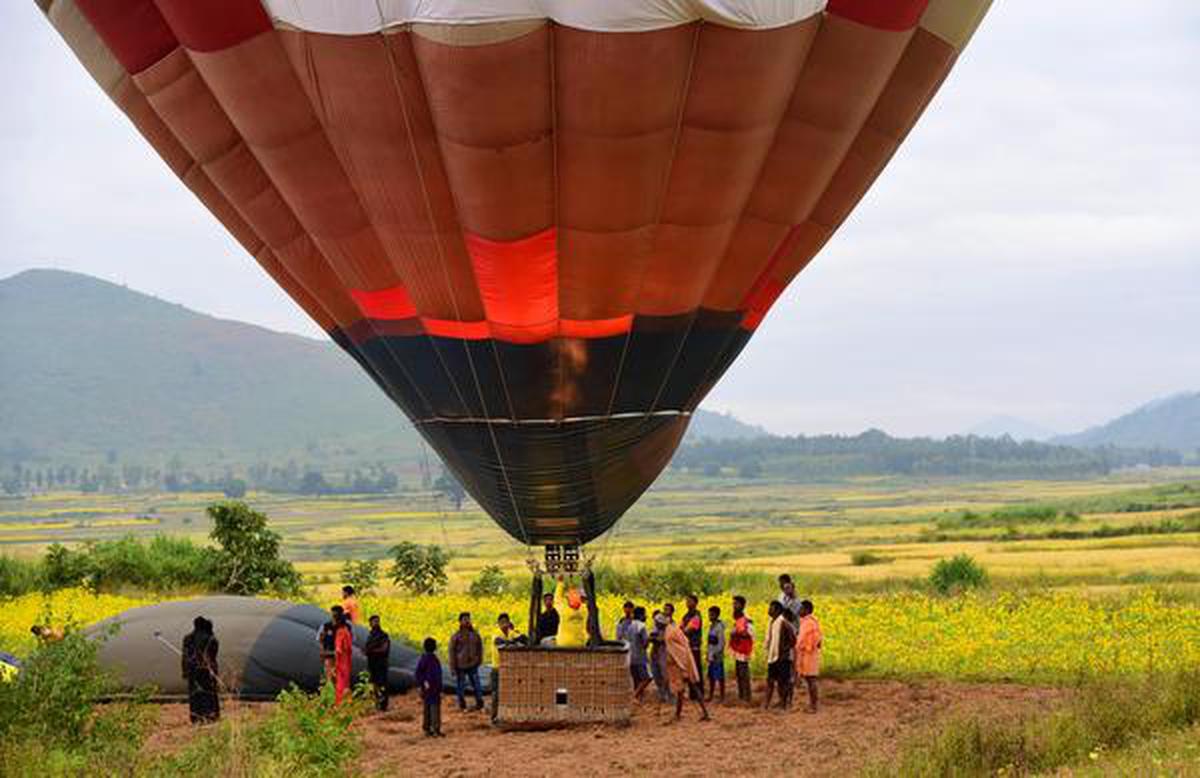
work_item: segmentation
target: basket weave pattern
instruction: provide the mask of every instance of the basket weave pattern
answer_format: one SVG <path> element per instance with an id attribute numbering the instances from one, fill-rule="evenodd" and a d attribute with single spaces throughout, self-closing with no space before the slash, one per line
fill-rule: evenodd
<path id="1" fill-rule="evenodd" d="M 502 725 L 593 723 L 627 723 L 631 715 L 631 683 L 627 665 L 627 653 L 624 648 L 576 649 L 530 648 L 503 648 L 500 664 L 499 696 L 496 723 Z"/>

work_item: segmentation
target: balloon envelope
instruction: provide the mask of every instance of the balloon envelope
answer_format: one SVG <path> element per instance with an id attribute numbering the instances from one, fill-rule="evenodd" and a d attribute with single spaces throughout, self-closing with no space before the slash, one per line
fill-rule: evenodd
<path id="1" fill-rule="evenodd" d="M 171 167 L 266 270 L 405 412 L 492 517 L 517 539 L 528 544 L 587 542 L 610 528 L 667 464 L 698 404 L 733 361 L 782 291 L 846 218 L 916 121 L 979 22 L 989 0 L 491 0 L 338 0 L 38 0 L 88 70 Z"/>

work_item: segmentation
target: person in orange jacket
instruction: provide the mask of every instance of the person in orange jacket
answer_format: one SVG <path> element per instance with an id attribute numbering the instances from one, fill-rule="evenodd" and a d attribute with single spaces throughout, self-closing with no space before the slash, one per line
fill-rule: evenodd
<path id="1" fill-rule="evenodd" d="M 807 713 L 816 713 L 818 705 L 818 680 L 823 636 L 819 623 L 813 614 L 814 607 L 811 601 L 805 600 L 800 603 L 799 616 L 799 628 L 796 641 L 795 660 L 796 676 L 804 680 L 808 695 Z"/>
<path id="2" fill-rule="evenodd" d="M 353 625 L 365 625 L 362 620 L 360 607 L 356 596 L 354 587 L 346 584 L 342 589 L 343 600 L 341 604 L 346 616 Z"/>

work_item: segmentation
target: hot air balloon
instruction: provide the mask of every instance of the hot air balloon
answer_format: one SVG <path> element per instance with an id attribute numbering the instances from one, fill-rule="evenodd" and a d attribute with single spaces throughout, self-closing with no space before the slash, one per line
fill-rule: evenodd
<path id="1" fill-rule="evenodd" d="M 171 168 L 283 289 L 353 358 L 403 411 L 493 519 L 520 543 L 571 553 L 611 528 L 668 464 L 696 407 L 732 363 L 790 280 L 807 265 L 862 197 L 919 117 L 983 16 L 988 0 L 145 0 L 37 0 L 88 71 Z"/>

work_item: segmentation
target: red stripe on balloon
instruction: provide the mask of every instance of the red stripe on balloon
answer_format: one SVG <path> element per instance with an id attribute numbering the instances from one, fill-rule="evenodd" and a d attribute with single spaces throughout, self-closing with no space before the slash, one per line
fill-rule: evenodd
<path id="1" fill-rule="evenodd" d="M 152 0 L 77 0 L 77 6 L 112 53 L 129 74 L 137 74 L 159 61 L 178 46 L 178 41 Z"/>
<path id="2" fill-rule="evenodd" d="M 466 232 L 466 244 L 492 334 L 497 339 L 517 343 L 541 342 L 555 336 L 558 330 L 558 291 L 556 230 L 552 227 L 528 237 L 512 241 L 494 241 Z"/>
<path id="3" fill-rule="evenodd" d="M 156 0 L 159 9 L 182 45 L 194 51 L 208 52 L 226 49 L 273 28 L 271 20 L 265 11 L 260 0 Z"/>
<path id="4" fill-rule="evenodd" d="M 454 338 L 465 340 L 483 340 L 491 337 L 491 330 L 488 321 L 483 320 L 477 321 L 463 321 L 423 318 L 422 323 L 427 333 L 434 336 Z"/>
<path id="5" fill-rule="evenodd" d="M 740 306 L 744 313 L 740 326 L 747 330 L 754 330 L 764 318 L 766 314 L 787 285 L 775 277 L 774 272 L 779 263 L 794 250 L 799 238 L 800 226 L 793 226 L 772 254 L 768 262 L 753 285 L 744 297 Z"/>
<path id="6" fill-rule="evenodd" d="M 829 0 L 826 11 L 835 16 L 848 19 L 864 25 L 883 30 L 900 31 L 909 30 L 916 26 L 925 10 L 929 0 Z"/>
<path id="7" fill-rule="evenodd" d="M 560 319 L 559 334 L 564 337 L 573 338 L 602 338 L 627 333 L 632 329 L 633 314 L 607 319 L 585 320 Z"/>
<path id="8" fill-rule="evenodd" d="M 364 317 L 372 319 L 395 320 L 407 319 L 415 317 L 417 312 L 405 288 L 400 285 L 389 288 L 371 291 L 350 289 L 350 294 L 357 304 Z"/>

